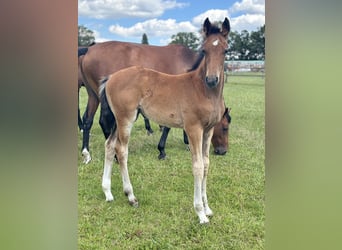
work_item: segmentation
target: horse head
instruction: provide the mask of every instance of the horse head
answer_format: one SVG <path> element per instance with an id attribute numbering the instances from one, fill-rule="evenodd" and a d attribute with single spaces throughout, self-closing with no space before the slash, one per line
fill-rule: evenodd
<path id="1" fill-rule="evenodd" d="M 203 25 L 204 41 L 202 47 L 202 53 L 204 54 L 206 63 L 205 81 L 206 85 L 210 88 L 215 88 L 221 80 L 223 82 L 223 70 L 225 55 L 228 49 L 228 45 L 227 38 L 230 31 L 230 24 L 228 19 L 226 17 L 222 24 L 222 28 L 220 30 L 216 25 L 212 25 L 207 17 Z"/>
<path id="2" fill-rule="evenodd" d="M 230 109 L 226 108 L 222 118 L 218 124 L 214 127 L 214 135 L 212 138 L 212 142 L 214 149 L 214 153 L 217 155 L 225 155 L 229 148 L 229 126 L 231 122 Z"/>

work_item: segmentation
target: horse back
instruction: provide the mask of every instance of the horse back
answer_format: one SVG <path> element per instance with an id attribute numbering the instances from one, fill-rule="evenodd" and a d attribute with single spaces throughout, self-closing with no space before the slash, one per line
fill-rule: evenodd
<path id="1" fill-rule="evenodd" d="M 89 48 L 87 53 L 83 61 L 83 71 L 92 89 L 96 90 L 99 86 L 98 80 L 105 76 L 112 74 L 122 69 L 132 66 L 141 66 L 159 71 L 164 73 L 173 74 L 178 74 L 183 73 L 190 69 L 196 58 L 197 54 L 188 48 L 181 45 L 155 46 L 133 43 L 114 41 L 109 41 L 111 42 L 98 43 Z"/>

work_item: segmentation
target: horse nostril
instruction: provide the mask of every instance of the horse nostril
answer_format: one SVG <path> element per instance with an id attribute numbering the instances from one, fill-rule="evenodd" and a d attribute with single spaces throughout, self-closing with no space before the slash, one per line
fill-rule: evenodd
<path id="1" fill-rule="evenodd" d="M 215 149 L 214 152 L 216 155 L 225 155 L 227 151 L 228 150 L 220 149 Z"/>
<path id="2" fill-rule="evenodd" d="M 218 77 L 214 76 L 206 76 L 205 79 L 206 83 L 209 84 L 216 84 L 218 81 Z"/>

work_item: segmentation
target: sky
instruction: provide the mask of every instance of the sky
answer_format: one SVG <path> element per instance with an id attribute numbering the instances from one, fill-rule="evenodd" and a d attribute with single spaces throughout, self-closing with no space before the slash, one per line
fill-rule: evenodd
<path id="1" fill-rule="evenodd" d="M 232 31 L 236 31 L 241 32 L 242 30 L 255 31 L 265 24 L 265 0 L 163 0 L 78 0 L 78 25 L 83 25 L 94 32 L 96 42 L 101 42 L 111 40 L 141 43 L 143 33 L 146 33 L 150 45 L 167 45 L 171 40 L 171 36 L 181 32 L 193 32 L 198 34 L 206 17 L 212 22 L 219 21 L 223 21 L 225 17 L 228 17 Z"/>

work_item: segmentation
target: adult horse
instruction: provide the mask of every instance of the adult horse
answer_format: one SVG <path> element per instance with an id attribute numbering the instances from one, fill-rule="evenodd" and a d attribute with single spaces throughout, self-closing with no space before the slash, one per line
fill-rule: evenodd
<path id="1" fill-rule="evenodd" d="M 89 135 L 93 122 L 94 116 L 100 102 L 98 93 L 99 83 L 99 79 L 105 76 L 113 73 L 121 69 L 136 65 L 140 65 L 144 67 L 154 69 L 158 71 L 170 74 L 178 74 L 186 72 L 193 67 L 200 55 L 186 47 L 181 45 L 155 46 L 115 41 L 99 43 L 89 48 L 82 61 L 81 68 L 84 83 L 88 93 L 88 101 L 86 110 L 83 116 L 83 133 L 82 154 L 84 163 L 89 163 L 91 159 L 89 148 Z M 110 114 L 106 113 L 105 109 L 101 109 L 100 120 L 101 127 L 106 138 L 109 137 L 112 118 Z M 163 136 L 167 137 L 167 131 L 165 131 Z M 225 144 L 221 148 L 227 147 Z M 106 117 L 105 112 L 110 118 Z M 223 149 L 222 154 L 226 153 Z M 216 136 L 222 136 L 222 133 Z"/>
<path id="2" fill-rule="evenodd" d="M 207 17 L 203 25 L 203 31 L 205 35 L 202 47 L 204 56 L 197 68 L 188 73 L 177 75 L 170 75 L 139 66 L 135 66 L 121 70 L 113 74 L 101 87 L 100 93 L 105 96 L 116 120 L 116 124 L 113 129 L 105 144 L 105 157 L 102 187 L 107 201 L 114 200 L 111 191 L 111 176 L 113 161 L 115 154 L 119 163 L 123 184 L 123 189 L 131 205 L 137 206 L 138 202 L 134 194 L 127 167 L 128 153 L 128 144 L 131 130 L 139 110 L 152 120 L 164 126 L 182 128 L 188 134 L 192 161 L 194 180 L 194 207 L 199 219 L 200 223 L 209 223 L 208 216 L 214 215 L 209 206 L 206 191 L 206 184 L 209 165 L 209 148 L 215 125 L 219 122 L 225 111 L 223 96 L 224 78 L 224 60 L 228 47 L 227 39 L 230 28 L 229 20 L 225 18 L 221 30 L 216 26 L 212 25 Z"/>

